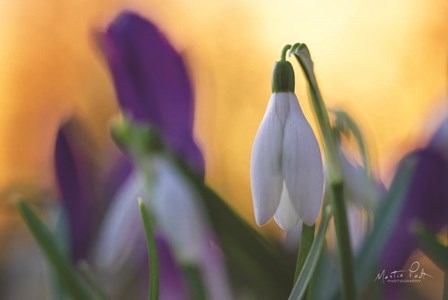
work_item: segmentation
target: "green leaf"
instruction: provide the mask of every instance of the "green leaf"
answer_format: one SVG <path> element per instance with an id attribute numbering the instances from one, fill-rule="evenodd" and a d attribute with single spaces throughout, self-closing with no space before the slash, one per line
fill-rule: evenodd
<path id="1" fill-rule="evenodd" d="M 269 298 L 286 298 L 292 284 L 292 279 L 294 275 L 294 264 L 291 263 L 287 254 L 274 244 L 266 239 L 236 213 L 220 196 L 204 183 L 202 178 L 196 174 L 179 158 L 174 158 L 176 164 L 179 168 L 191 182 L 201 196 L 200 199 L 209 217 L 215 232 L 228 259 L 239 267 L 240 272 L 244 272 L 257 289 L 258 291 L 263 290 L 267 295 L 272 294 Z"/>
<path id="2" fill-rule="evenodd" d="M 152 228 L 152 223 L 151 217 L 143 201 L 139 199 L 139 205 L 141 216 L 143 223 L 145 231 L 147 241 L 147 245 L 149 258 L 149 268 L 150 272 L 149 277 L 149 300 L 157 300 L 159 297 L 159 268 L 158 261 L 156 244 Z"/>
<path id="3" fill-rule="evenodd" d="M 314 223 L 311 227 L 303 223 L 302 226 L 302 233 L 299 246 L 298 256 L 296 264 L 295 275 L 294 280 L 297 280 L 298 276 L 299 276 L 305 262 L 306 258 L 307 258 L 311 247 L 314 240 L 315 229 L 315 225 Z"/>
<path id="4" fill-rule="evenodd" d="M 253 278 L 254 282 L 261 288 L 275 292 L 277 298 L 285 298 L 291 286 L 294 273 L 294 264 L 290 263 L 288 256 L 261 235 L 230 208 L 226 202 L 211 189 L 203 183 L 198 183 L 198 186 L 201 191 L 203 203 L 206 208 L 214 229 L 220 241 L 224 252 L 241 267 L 242 271 L 245 271 L 249 277 Z M 260 284 L 264 285 L 262 288 Z"/>
<path id="5" fill-rule="evenodd" d="M 445 272 L 448 272 L 448 247 L 442 244 L 437 238 L 436 234 L 432 233 L 422 222 L 417 222 L 413 224 L 411 229 L 413 233 L 417 239 L 421 248 L 425 254 Z"/>
<path id="6" fill-rule="evenodd" d="M 396 223 L 396 219 L 401 208 L 408 189 L 409 184 L 412 177 L 415 162 L 412 158 L 403 160 L 400 166 L 389 191 L 385 198 L 380 204 L 375 214 L 375 223 L 374 228 L 370 234 L 366 237 L 360 250 L 355 260 L 356 271 L 357 275 L 356 280 L 356 287 L 358 292 L 362 292 L 368 281 L 372 279 L 372 273 L 377 265 L 382 250 L 386 242 L 390 235 L 391 230 Z"/>
<path id="7" fill-rule="evenodd" d="M 182 264 L 182 271 L 187 282 L 188 288 L 189 286 L 190 299 L 199 300 L 207 300 L 206 292 L 200 270 L 197 266 L 189 264 Z"/>
<path id="8" fill-rule="evenodd" d="M 81 299 L 85 300 L 94 299 L 93 295 L 82 281 L 69 260 L 62 252 L 48 228 L 44 225 L 27 204 L 20 199 L 17 204 L 19 211 L 32 234 L 36 240 L 50 264 L 58 276 L 63 287 L 67 293 L 69 295 L 74 299 Z"/>
<path id="9" fill-rule="evenodd" d="M 304 264 L 301 272 L 288 299 L 291 300 L 300 300 L 304 295 L 308 285 L 313 275 L 320 257 L 325 241 L 325 236 L 329 222 L 331 218 L 332 214 L 331 208 L 328 205 L 323 211 L 323 215 L 321 221 L 321 223 L 317 232 L 316 237 L 312 245 L 309 253 L 310 253 Z"/>

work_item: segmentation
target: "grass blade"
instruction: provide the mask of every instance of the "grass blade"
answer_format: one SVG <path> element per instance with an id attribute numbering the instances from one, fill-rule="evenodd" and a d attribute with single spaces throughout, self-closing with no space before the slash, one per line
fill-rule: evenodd
<path id="1" fill-rule="evenodd" d="M 147 243 L 149 259 L 149 268 L 150 272 L 149 277 L 149 300 L 157 300 L 159 297 L 159 269 L 157 253 L 156 244 L 153 232 L 152 226 L 152 222 L 151 217 L 143 201 L 139 199 L 139 206 L 142 220 L 144 226 Z"/>
<path id="2" fill-rule="evenodd" d="M 35 214 L 32 210 L 23 200 L 19 200 L 17 204 L 19 211 L 32 234 L 42 250 L 48 261 L 58 276 L 65 291 L 74 299 L 86 299 L 84 300 L 94 299 L 91 292 L 87 288 L 75 270 L 68 258 L 62 253 L 50 231 L 48 229 Z"/>

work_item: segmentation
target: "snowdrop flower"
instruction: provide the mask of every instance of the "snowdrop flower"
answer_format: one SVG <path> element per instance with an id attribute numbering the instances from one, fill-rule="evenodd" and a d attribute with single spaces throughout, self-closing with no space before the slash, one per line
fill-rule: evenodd
<path id="1" fill-rule="evenodd" d="M 152 191 L 147 198 L 152 198 L 147 203 L 156 216 L 158 226 L 166 238 L 180 260 L 190 263 L 200 263 L 202 254 L 201 250 L 206 242 L 206 224 L 204 218 L 205 214 L 199 204 L 197 200 L 199 196 L 191 185 L 181 173 L 176 168 L 171 161 L 161 155 L 153 159 L 151 163 L 153 170 Z"/>
<path id="2" fill-rule="evenodd" d="M 314 224 L 318 216 L 323 196 L 323 170 L 320 149 L 312 130 L 302 111 L 294 91 L 294 73 L 291 64 L 285 60 L 283 55 L 282 60 L 276 63 L 274 70 L 272 87 L 273 93 L 270 98 L 266 112 L 256 135 L 253 146 L 251 161 L 251 184 L 257 225 L 264 225 L 273 217 L 282 230 L 286 231 L 294 227 L 301 219 L 307 225 Z"/>
<path id="3" fill-rule="evenodd" d="M 111 272 L 118 272 L 130 267 L 130 257 L 136 254 L 136 247 L 144 238 L 144 233 L 139 219 L 139 211 L 136 202 L 140 197 L 154 214 L 157 220 L 158 235 L 164 238 L 178 261 L 183 263 L 197 265 L 202 263 L 203 251 L 207 246 L 208 240 L 206 221 L 202 209 L 196 199 L 198 195 L 183 175 L 179 172 L 174 164 L 165 155 L 156 155 L 147 161 L 146 167 L 150 168 L 153 175 L 149 188 L 141 171 L 135 170 L 119 189 L 109 208 L 103 223 L 95 250 L 94 261 L 99 270 Z M 146 249 L 141 246 L 141 256 L 146 255 Z"/>

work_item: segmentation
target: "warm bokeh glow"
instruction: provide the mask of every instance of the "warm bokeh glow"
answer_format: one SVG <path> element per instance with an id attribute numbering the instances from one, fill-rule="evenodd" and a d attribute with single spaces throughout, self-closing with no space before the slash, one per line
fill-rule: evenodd
<path id="1" fill-rule="evenodd" d="M 323 0 L 319 1 L 206 1 L 158 0 L 150 2 L 136 1 L 125 4 L 118 1 L 102 1 L 100 5 L 87 1 L 48 1 L 1 1 L 0 20 L 0 187 L 4 188 L 16 183 L 33 184 L 47 188 L 52 184 L 52 149 L 58 124 L 70 115 L 76 115 L 94 137 L 93 155 L 98 158 L 110 152 L 111 144 L 107 137 L 107 122 L 116 112 L 113 90 L 103 61 L 93 43 L 92 32 L 102 26 L 123 6 L 138 9 L 157 23 L 185 54 L 195 81 L 197 98 L 197 137 L 205 152 L 207 164 L 207 180 L 230 200 L 235 208 L 253 220 L 249 181 L 249 165 L 252 142 L 270 95 L 270 80 L 273 63 L 278 59 L 282 45 L 299 41 L 308 43 L 315 62 L 321 87 L 329 106 L 339 106 L 348 109 L 362 125 L 383 177 L 387 179 L 388 172 L 399 157 L 418 143 L 415 139 L 420 135 L 435 105 L 447 105 L 442 98 L 446 91 L 447 78 L 448 30 L 446 23 L 447 1 L 410 2 L 406 1 L 355 1 L 343 2 Z M 295 62 L 298 85 L 296 89 L 306 114 L 312 119 L 307 100 L 307 91 L 300 71 Z"/>

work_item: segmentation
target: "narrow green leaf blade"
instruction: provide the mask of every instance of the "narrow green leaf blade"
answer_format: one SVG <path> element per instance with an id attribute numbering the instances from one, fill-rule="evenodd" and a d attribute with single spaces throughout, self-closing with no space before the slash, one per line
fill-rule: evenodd
<path id="1" fill-rule="evenodd" d="M 200 199 L 207 213 L 224 251 L 232 262 L 238 265 L 241 272 L 245 272 L 247 278 L 256 283 L 258 289 L 265 289 L 266 293 L 272 293 L 271 297 L 282 298 L 286 298 L 289 292 L 294 274 L 294 264 L 290 263 L 288 255 L 258 232 L 235 212 L 218 194 L 204 183 L 202 178 L 193 173 L 180 159 L 176 159 L 177 164 L 182 172 L 186 175 L 201 195 Z"/>
<path id="2" fill-rule="evenodd" d="M 286 297 L 292 283 L 294 272 L 294 264 L 289 263 L 289 257 L 273 244 L 267 240 L 235 212 L 223 199 L 207 186 L 202 183 L 203 200 L 213 226 L 220 240 L 224 251 L 241 266 L 247 266 L 244 271 L 250 272 L 249 276 L 256 278 L 271 289 L 279 292 L 278 297 L 282 296 Z"/>
<path id="3" fill-rule="evenodd" d="M 139 205 L 141 216 L 143 222 L 147 243 L 149 259 L 149 268 L 150 272 L 149 281 L 149 300 L 157 300 L 159 297 L 159 269 L 157 253 L 156 244 L 153 232 L 152 226 L 152 222 L 151 217 L 143 201 L 139 199 Z"/>
<path id="4" fill-rule="evenodd" d="M 304 264 L 301 272 L 288 299 L 291 300 L 300 300 L 303 296 L 310 281 L 313 275 L 320 257 L 321 252 L 323 248 L 325 241 L 325 236 L 327 229 L 328 225 L 332 215 L 331 208 L 327 206 L 324 210 L 320 225 L 314 241 L 312 245 L 309 253 L 310 253 Z"/>
<path id="5" fill-rule="evenodd" d="M 94 299 L 91 292 L 87 288 L 85 284 L 81 280 L 68 258 L 62 253 L 50 231 L 48 229 L 40 220 L 31 209 L 23 200 L 19 200 L 17 206 L 26 224 L 39 245 L 51 266 L 52 266 L 59 277 L 62 285 L 66 292 L 74 299 Z"/>

